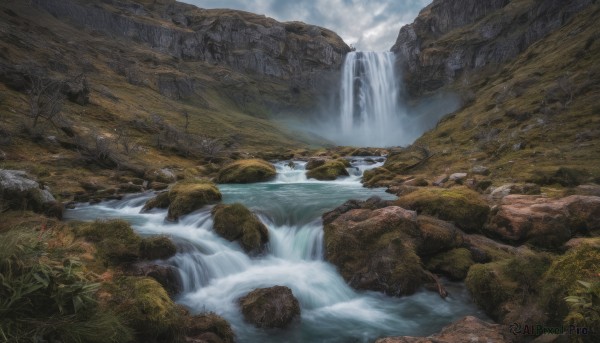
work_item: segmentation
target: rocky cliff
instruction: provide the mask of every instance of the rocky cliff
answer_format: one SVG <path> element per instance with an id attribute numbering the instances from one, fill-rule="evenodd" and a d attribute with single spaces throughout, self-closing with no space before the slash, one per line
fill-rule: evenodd
<path id="1" fill-rule="evenodd" d="M 413 23 L 401 28 L 396 42 L 391 49 L 398 57 L 397 63 L 403 71 L 409 93 L 414 96 L 433 91 L 451 83 L 467 73 L 498 65 L 513 59 L 530 46 L 562 26 L 577 13 L 588 7 L 594 1 L 590 0 L 574 0 L 570 1 L 556 0 L 492 0 L 488 1 L 468 0 L 434 0 L 432 4 L 423 9 Z"/>
<path id="2" fill-rule="evenodd" d="M 330 72 L 339 69 L 345 55 L 350 49 L 337 34 L 327 29 L 298 22 L 281 23 L 267 17 L 246 12 L 222 9 L 203 9 L 169 0 L 156 1 L 146 4 L 141 1 L 126 1 L 106 0 L 97 2 L 86 0 L 34 0 L 33 4 L 57 17 L 88 28 L 119 37 L 126 37 L 136 42 L 148 45 L 154 49 L 185 61 L 201 61 L 228 66 L 240 72 L 288 80 L 296 87 L 318 87 L 320 81 Z"/>

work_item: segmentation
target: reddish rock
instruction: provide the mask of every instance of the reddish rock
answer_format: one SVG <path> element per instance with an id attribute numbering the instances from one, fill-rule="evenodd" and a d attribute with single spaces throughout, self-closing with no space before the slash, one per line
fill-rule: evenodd
<path id="1" fill-rule="evenodd" d="M 428 337 L 413 337 L 407 336 L 383 338 L 376 341 L 376 343 L 468 343 L 477 342 L 494 343 L 503 343 L 514 342 L 510 336 L 510 332 L 508 327 L 501 325 L 489 323 L 472 316 L 467 316 L 441 329 L 443 330 L 439 333 Z"/>
<path id="2" fill-rule="evenodd" d="M 256 289 L 240 299 L 239 301 L 242 313 L 246 321 L 260 328 L 282 328 L 286 327 L 296 318 L 300 316 L 300 308 L 298 300 L 295 298 L 292 292 L 288 287 L 280 286 Z"/>
<path id="3" fill-rule="evenodd" d="M 600 197 L 575 195 L 559 199 L 546 198 L 537 196 L 519 195 L 508 195 L 502 199 L 502 202 L 496 214 L 492 216 L 489 222 L 484 229 L 486 233 L 496 236 L 510 243 L 517 243 L 527 242 L 543 248 L 556 248 L 562 245 L 577 232 L 589 233 L 600 229 Z"/>
<path id="4" fill-rule="evenodd" d="M 340 215 L 334 220 L 325 226 L 325 247 L 327 260 L 337 266 L 342 276 L 353 288 L 379 291 L 392 295 L 406 295 L 415 292 L 423 283 L 426 278 L 421 262 L 415 251 L 415 246 L 420 234 L 417 224 L 416 213 L 397 206 L 390 206 L 374 210 L 366 209 L 352 209 Z"/>

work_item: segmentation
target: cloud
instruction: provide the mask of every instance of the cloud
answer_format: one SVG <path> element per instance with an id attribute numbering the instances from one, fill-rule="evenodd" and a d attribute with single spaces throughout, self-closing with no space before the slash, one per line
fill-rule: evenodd
<path id="1" fill-rule="evenodd" d="M 399 29 L 404 25 L 412 22 L 420 10 L 429 4 L 431 0 L 301 0 L 294 1 L 283 0 L 179 0 L 203 8 L 232 8 L 265 15 L 280 21 L 299 21 L 328 28 L 339 34 L 347 44 L 353 44 L 358 50 L 369 51 L 388 51 L 395 42 Z"/>

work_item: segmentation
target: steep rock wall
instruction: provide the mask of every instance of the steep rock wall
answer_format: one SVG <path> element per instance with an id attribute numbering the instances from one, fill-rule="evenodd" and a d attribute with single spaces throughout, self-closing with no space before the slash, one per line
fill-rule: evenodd
<path id="1" fill-rule="evenodd" d="M 397 56 L 397 63 L 403 73 L 410 95 L 417 96 L 434 91 L 454 81 L 466 72 L 506 62 L 514 58 L 528 47 L 563 25 L 573 16 L 591 4 L 593 0 L 491 0 L 487 1 L 473 0 L 434 0 L 432 4 L 423 9 L 413 23 L 401 28 L 396 42 L 391 49 Z"/>
<path id="2" fill-rule="evenodd" d="M 267 17 L 241 11 L 227 10 L 207 10 L 169 0 L 163 0 L 144 6 L 132 0 L 107 0 L 96 2 L 85 0 L 33 0 L 34 4 L 57 17 L 107 34 L 129 38 L 135 41 L 149 45 L 155 49 L 186 61 L 202 61 L 229 66 L 236 71 L 290 81 L 294 86 L 315 88 L 334 71 L 339 69 L 345 55 L 350 49 L 337 34 L 327 29 L 298 22 L 281 23 Z"/>

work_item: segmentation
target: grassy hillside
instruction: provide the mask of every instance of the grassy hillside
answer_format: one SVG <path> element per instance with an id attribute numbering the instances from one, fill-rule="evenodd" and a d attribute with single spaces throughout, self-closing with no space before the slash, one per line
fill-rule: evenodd
<path id="1" fill-rule="evenodd" d="M 384 166 L 390 173 L 383 169 L 379 172 L 380 178 L 388 180 L 377 184 L 394 183 L 415 174 L 431 178 L 444 173 L 469 172 L 474 166 L 483 165 L 492 173 L 486 177 L 496 183 L 511 181 L 532 181 L 544 184 L 574 185 L 585 182 L 600 181 L 600 107 L 597 100 L 600 95 L 600 31 L 596 23 L 600 5 L 595 4 L 569 21 L 566 25 L 530 47 L 511 62 L 501 66 L 493 66 L 482 72 L 467 74 L 449 88 L 461 94 L 466 103 L 463 108 L 443 118 L 435 128 L 426 133 L 407 149 L 397 150 Z M 473 28 L 461 28 L 451 32 L 441 39 L 445 41 L 455 39 Z"/>
<path id="2" fill-rule="evenodd" d="M 24 2 L 13 0 L 0 3 L 0 168 L 25 169 L 68 199 L 82 190 L 81 182 L 117 182 L 120 176 L 141 176 L 146 169 L 167 167 L 201 174 L 207 170 L 195 166 L 246 154 L 267 153 L 282 153 L 290 149 L 328 143 L 291 132 L 269 120 L 273 108 L 307 105 L 312 101 L 307 94 L 290 95 L 288 83 L 275 79 L 253 77 L 213 63 L 182 60 L 155 50 L 144 44 L 88 29 L 54 17 Z M 34 125 L 30 114 L 32 78 L 50 84 L 49 92 L 70 82 L 86 101 L 63 99 L 60 112 L 51 120 L 41 119 Z M 150 13 L 148 20 L 161 21 Z M 173 25 L 165 21 L 161 25 Z"/>

